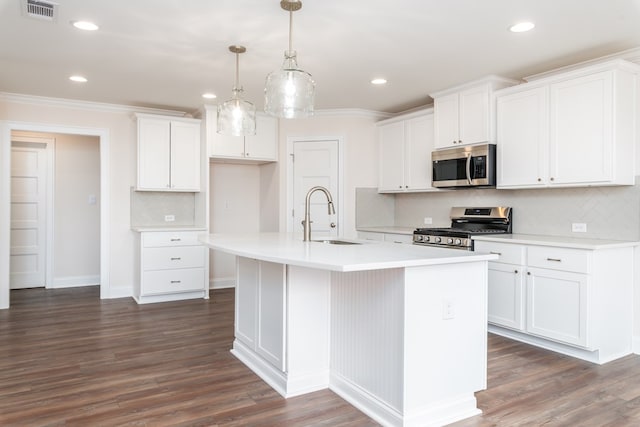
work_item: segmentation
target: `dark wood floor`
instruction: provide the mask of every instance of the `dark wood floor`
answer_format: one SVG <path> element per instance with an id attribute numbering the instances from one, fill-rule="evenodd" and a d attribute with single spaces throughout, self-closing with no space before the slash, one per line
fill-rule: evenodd
<path id="1" fill-rule="evenodd" d="M 131 299 L 100 301 L 98 287 L 57 290 L 36 289 L 11 291 L 12 309 L 0 311 L 0 426 L 7 426 L 322 426 L 373 426 L 377 424 L 328 390 L 284 400 L 229 353 L 233 332 L 233 290 L 213 291 L 211 301 L 197 300 L 139 306 Z M 477 395 L 483 415 L 453 424 L 458 427 L 485 426 L 609 426 L 640 425 L 640 356 L 630 356 L 601 367 L 491 335 L 489 339 L 489 389 Z"/>

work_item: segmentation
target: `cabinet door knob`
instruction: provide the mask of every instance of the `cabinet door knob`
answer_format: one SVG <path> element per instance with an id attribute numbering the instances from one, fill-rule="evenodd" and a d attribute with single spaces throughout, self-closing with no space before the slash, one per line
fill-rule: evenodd
<path id="1" fill-rule="evenodd" d="M 407 185 L 404 187 L 408 189 L 410 187 Z"/>
<path id="2" fill-rule="evenodd" d="M 553 181 L 554 181 L 554 177 L 551 177 L 550 180 Z"/>
<path id="3" fill-rule="evenodd" d="M 540 182 L 543 180 L 540 178 L 538 178 L 537 181 Z"/>
<path id="4" fill-rule="evenodd" d="M 530 276 L 532 274 L 530 272 L 526 272 L 528 273 L 526 274 Z"/>
<path id="5" fill-rule="evenodd" d="M 514 270 L 514 273 L 517 274 L 518 272 L 518 270 Z"/>
<path id="6" fill-rule="evenodd" d="M 330 227 L 332 228 L 336 228 L 336 224 L 337 223 L 333 222 L 331 224 L 330 222 Z"/>
<path id="7" fill-rule="evenodd" d="M 458 140 L 458 143 L 460 144 L 463 142 L 460 140 Z"/>

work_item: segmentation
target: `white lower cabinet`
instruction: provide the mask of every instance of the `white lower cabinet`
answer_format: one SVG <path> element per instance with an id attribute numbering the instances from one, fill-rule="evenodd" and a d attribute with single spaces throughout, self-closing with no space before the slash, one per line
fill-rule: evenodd
<path id="1" fill-rule="evenodd" d="M 492 323 L 519 330 L 524 330 L 524 273 L 522 267 L 517 265 L 489 262 L 488 273 L 489 282 L 488 291 L 488 321 Z"/>
<path id="2" fill-rule="evenodd" d="M 264 359 L 281 371 L 285 371 L 285 350 L 284 346 L 285 324 L 286 278 L 284 265 L 242 257 L 237 257 L 236 318 L 235 334 L 236 338 Z"/>
<path id="3" fill-rule="evenodd" d="M 208 258 L 208 249 L 197 241 L 198 231 L 171 232 L 167 231 L 140 232 L 139 264 L 140 268 L 139 282 L 134 290 L 134 297 L 138 303 L 158 302 L 192 298 L 208 298 L 207 262 Z"/>
<path id="4" fill-rule="evenodd" d="M 590 347 L 587 334 L 588 300 L 588 275 L 570 272 L 536 268 L 529 267 L 527 273 L 527 331 L 532 334 L 562 342 L 587 348 Z"/>
<path id="5" fill-rule="evenodd" d="M 475 240 L 475 252 L 488 252 L 500 255 L 500 260 L 489 263 L 488 319 L 492 332 L 597 363 L 603 363 L 631 353 L 632 331 L 633 247 L 605 247 L 594 249 L 581 249 L 564 247 L 482 241 Z"/>

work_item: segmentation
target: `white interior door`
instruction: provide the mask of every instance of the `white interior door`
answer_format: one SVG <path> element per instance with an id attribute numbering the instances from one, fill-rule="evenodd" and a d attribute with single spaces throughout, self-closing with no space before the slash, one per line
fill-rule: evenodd
<path id="1" fill-rule="evenodd" d="M 340 226 L 337 215 L 340 211 L 339 176 L 339 140 L 321 140 L 317 141 L 293 141 L 293 168 L 292 191 L 293 221 L 291 231 L 300 233 L 304 230 L 301 223 L 304 218 L 306 193 L 314 186 L 322 186 L 328 189 L 332 196 L 336 215 L 329 215 L 327 199 L 323 192 L 317 190 L 311 197 L 310 210 L 312 238 L 317 237 L 338 236 Z"/>
<path id="2" fill-rule="evenodd" d="M 47 167 L 46 143 L 13 142 L 11 156 L 11 189 L 10 288 L 17 289 L 35 287 L 44 287 L 46 283 L 46 235 Z"/>

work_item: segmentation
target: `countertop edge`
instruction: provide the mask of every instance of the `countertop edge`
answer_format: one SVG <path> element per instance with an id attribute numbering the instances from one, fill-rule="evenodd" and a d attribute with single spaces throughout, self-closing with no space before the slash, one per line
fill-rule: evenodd
<path id="1" fill-rule="evenodd" d="M 130 229 L 135 232 L 168 232 L 191 231 L 207 231 L 207 227 L 193 226 L 177 226 L 173 227 L 151 226 L 134 226 Z"/>
<path id="2" fill-rule="evenodd" d="M 473 240 L 478 241 L 518 244 L 559 247 L 578 249 L 584 249 L 593 250 L 622 248 L 640 246 L 640 241 L 629 241 L 596 239 L 585 239 L 574 237 L 552 236 L 517 234 L 510 235 L 472 236 Z"/>

